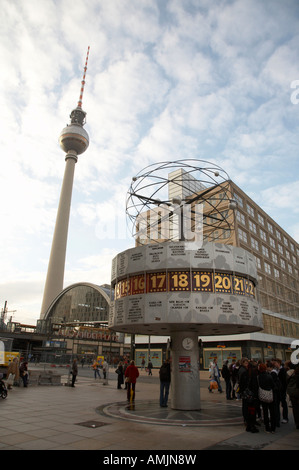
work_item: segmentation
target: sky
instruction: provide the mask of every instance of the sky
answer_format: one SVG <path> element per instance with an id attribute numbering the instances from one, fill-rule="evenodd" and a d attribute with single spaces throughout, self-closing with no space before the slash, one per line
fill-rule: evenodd
<path id="1" fill-rule="evenodd" d="M 54 0 L 2 0 L 0 12 L 1 99 L 0 208 L 1 229 L 0 234 L 0 310 L 7 303 L 9 319 L 34 325 L 39 317 L 65 163 L 58 141 L 59 134 L 69 121 L 69 113 L 77 106 L 88 45 L 90 49 L 82 107 L 87 114 L 85 127 L 90 139 L 89 147 L 76 163 L 68 239 L 64 287 L 77 282 L 110 283 L 111 261 L 117 253 L 135 245 L 126 226 L 125 204 L 132 177 L 149 164 L 193 158 L 210 161 L 220 166 L 229 174 L 230 178 L 298 242 L 299 238 L 299 46 L 299 4 L 297 0 Z"/>

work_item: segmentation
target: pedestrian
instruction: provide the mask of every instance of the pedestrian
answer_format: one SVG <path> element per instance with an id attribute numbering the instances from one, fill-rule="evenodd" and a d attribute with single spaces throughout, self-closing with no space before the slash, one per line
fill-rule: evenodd
<path id="1" fill-rule="evenodd" d="M 225 360 L 223 364 L 223 366 L 221 370 L 221 374 L 224 380 L 225 380 L 226 390 L 226 398 L 227 400 L 231 400 L 232 399 L 231 394 L 232 390 L 231 377 L 230 369 L 228 363 L 230 362 L 227 360 Z"/>
<path id="2" fill-rule="evenodd" d="M 24 387 L 27 387 L 28 385 L 28 380 L 29 376 L 28 369 L 28 363 L 27 361 L 23 361 L 21 365 L 19 371 L 21 377 L 23 382 Z"/>
<path id="3" fill-rule="evenodd" d="M 272 391 L 273 398 L 272 401 L 267 401 L 263 398 L 261 393 L 259 393 L 259 397 L 263 412 L 263 419 L 265 427 L 265 431 L 268 433 L 274 433 L 276 428 L 276 420 L 275 411 L 274 394 L 275 384 L 272 375 L 267 371 L 267 367 L 265 363 L 260 363 L 258 367 L 259 374 L 258 375 L 258 383 L 259 389 L 264 390 L 268 392 Z"/>
<path id="4" fill-rule="evenodd" d="M 278 376 L 280 364 L 279 363 L 276 359 L 272 359 L 271 364 L 271 375 L 274 381 L 275 386 L 274 391 L 274 405 L 276 421 L 276 427 L 280 427 L 280 411 L 281 389 L 281 384 L 279 379 Z"/>
<path id="5" fill-rule="evenodd" d="M 214 380 L 217 384 L 219 393 L 222 393 L 222 389 L 220 381 L 220 373 L 219 368 L 217 362 L 218 360 L 216 356 L 213 361 L 213 363 L 211 363 L 210 372 L 210 378 L 213 383 Z M 208 388 L 210 392 L 212 392 L 211 387 L 211 383 Z"/>
<path id="6" fill-rule="evenodd" d="M 8 391 L 9 390 L 11 390 L 14 383 L 19 381 L 20 374 L 19 371 L 19 362 L 17 357 L 14 357 L 13 361 L 10 361 L 10 362 L 7 369 L 7 383 L 6 383 Z"/>
<path id="7" fill-rule="evenodd" d="M 117 373 L 117 389 L 122 389 L 121 385 L 124 383 L 124 374 L 122 362 L 119 362 L 118 367 L 117 367 L 115 372 Z"/>
<path id="8" fill-rule="evenodd" d="M 77 377 L 78 371 L 78 367 L 77 360 L 78 359 L 74 358 L 71 371 L 72 376 L 72 380 L 71 385 L 73 387 L 75 387 L 75 382 Z"/>
<path id="9" fill-rule="evenodd" d="M 107 361 L 108 360 L 104 359 L 103 364 L 103 374 L 104 380 L 103 385 L 107 385 L 108 383 L 109 366 Z"/>
<path id="10" fill-rule="evenodd" d="M 149 359 L 148 365 L 147 369 L 148 367 L 148 375 L 152 375 L 152 371 L 153 365 L 151 361 L 151 359 Z"/>
<path id="11" fill-rule="evenodd" d="M 295 365 L 292 363 L 290 363 L 289 368 L 286 379 L 287 385 L 287 393 L 289 396 L 291 402 L 296 429 L 299 429 L 299 364 Z"/>
<path id="12" fill-rule="evenodd" d="M 127 361 L 128 360 L 126 360 L 123 366 L 123 373 L 125 377 L 125 372 L 127 368 L 129 365 Z M 128 387 L 127 386 L 127 381 L 125 380 L 125 389 L 126 391 Z"/>
<path id="13" fill-rule="evenodd" d="M 280 382 L 281 387 L 280 392 L 280 403 L 282 410 L 282 423 L 288 423 L 288 407 L 286 399 L 287 381 L 286 383 L 287 374 L 287 370 L 285 366 L 280 359 L 276 359 L 280 365 L 278 373 L 278 378 Z"/>
<path id="14" fill-rule="evenodd" d="M 239 387 L 238 376 L 240 365 L 240 360 L 238 360 L 231 365 L 232 387 L 232 398 L 237 400 L 241 400 L 240 399 Z"/>
<path id="15" fill-rule="evenodd" d="M 127 385 L 127 398 L 128 402 L 136 400 L 135 399 L 135 391 L 137 378 L 139 377 L 139 373 L 138 369 L 135 365 L 135 361 L 131 360 L 130 364 L 126 369 L 125 374 Z"/>
<path id="16" fill-rule="evenodd" d="M 160 368 L 159 372 L 160 384 L 160 407 L 167 407 L 171 378 L 171 374 L 170 363 L 168 359 L 166 359 Z"/>
<path id="17" fill-rule="evenodd" d="M 94 371 L 94 379 L 96 380 L 97 375 L 100 379 L 101 377 L 99 367 L 99 365 L 96 359 L 95 359 L 93 363 L 92 367 Z"/>
<path id="18" fill-rule="evenodd" d="M 141 370 L 144 370 L 145 368 L 145 359 L 143 356 L 141 364 Z"/>
<path id="19" fill-rule="evenodd" d="M 244 421 L 246 425 L 246 431 L 254 433 L 259 432 L 255 425 L 256 425 L 256 398 L 258 398 L 254 396 L 253 390 L 249 387 L 250 383 L 249 366 L 249 362 L 248 358 L 242 358 L 241 363 L 238 374 L 239 390 L 240 395 L 242 399 L 242 413 Z"/>

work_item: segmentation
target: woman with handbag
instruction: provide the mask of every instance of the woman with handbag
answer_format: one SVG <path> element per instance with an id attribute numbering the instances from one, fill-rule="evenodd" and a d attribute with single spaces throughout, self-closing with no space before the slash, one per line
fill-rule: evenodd
<path id="1" fill-rule="evenodd" d="M 259 390 L 258 392 L 260 401 L 262 406 L 265 429 L 266 433 L 274 433 L 276 428 L 275 405 L 273 397 L 274 395 L 275 384 L 272 375 L 267 371 L 267 367 L 265 364 L 261 363 L 258 368 L 259 370 L 258 380 Z"/>

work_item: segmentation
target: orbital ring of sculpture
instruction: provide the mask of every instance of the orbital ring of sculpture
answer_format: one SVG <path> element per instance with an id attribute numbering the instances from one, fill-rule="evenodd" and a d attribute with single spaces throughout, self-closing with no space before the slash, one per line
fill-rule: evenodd
<path id="1" fill-rule="evenodd" d="M 147 166 L 133 177 L 127 196 L 126 211 L 128 219 L 131 223 L 131 235 L 136 238 L 136 234 L 144 234 L 138 237 L 137 244 L 143 244 L 159 242 L 159 243 L 182 238 L 177 235 L 179 221 L 178 212 L 189 205 L 189 211 L 184 211 L 184 218 L 189 217 L 189 223 L 194 226 L 195 205 L 203 204 L 203 217 L 202 222 L 203 240 L 215 241 L 222 237 L 224 232 L 229 236 L 234 226 L 231 210 L 237 208 L 229 188 L 229 176 L 220 166 L 203 160 L 189 159 L 166 162 L 160 162 Z M 171 227 L 167 234 L 161 232 L 161 221 L 167 220 Z M 226 211 L 222 208 L 226 202 Z"/>

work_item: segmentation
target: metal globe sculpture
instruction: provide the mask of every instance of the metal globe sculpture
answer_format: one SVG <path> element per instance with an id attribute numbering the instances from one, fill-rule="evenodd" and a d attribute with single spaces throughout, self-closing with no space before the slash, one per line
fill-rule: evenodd
<path id="1" fill-rule="evenodd" d="M 172 240 L 186 240 L 185 232 L 201 230 L 203 240 L 216 241 L 220 238 L 220 233 L 226 232 L 228 237 L 234 227 L 232 210 L 238 207 L 230 192 L 229 177 L 227 173 L 217 165 L 203 160 L 191 159 L 157 163 L 147 166 L 133 177 L 127 196 L 126 211 L 132 235 L 136 240 L 138 245 L 152 243 L 162 243 Z M 201 207 L 203 214 L 200 227 L 196 227 L 196 215 Z M 222 209 L 225 201 L 227 210 Z"/>

